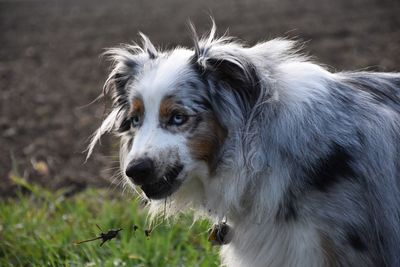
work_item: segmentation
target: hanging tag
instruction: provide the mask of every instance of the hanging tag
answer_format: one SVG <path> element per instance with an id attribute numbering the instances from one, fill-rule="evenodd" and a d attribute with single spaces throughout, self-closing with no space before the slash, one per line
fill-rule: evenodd
<path id="1" fill-rule="evenodd" d="M 208 241 L 213 245 L 223 245 L 228 244 L 231 240 L 230 227 L 225 223 L 227 222 L 223 222 L 218 224 L 214 224 L 212 228 L 209 230 L 208 234 Z"/>

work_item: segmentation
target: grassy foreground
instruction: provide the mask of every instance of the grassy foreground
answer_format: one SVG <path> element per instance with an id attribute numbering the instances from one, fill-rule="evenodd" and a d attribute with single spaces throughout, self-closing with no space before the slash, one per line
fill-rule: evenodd
<path id="1" fill-rule="evenodd" d="M 144 231 L 147 227 L 146 222 L 146 214 L 139 211 L 137 201 L 130 199 L 112 196 L 107 189 L 90 189 L 69 198 L 64 197 L 63 192 L 50 192 L 36 186 L 30 185 L 17 178 L 18 183 L 31 192 L 20 196 L 16 199 L 0 199 L 0 266 L 215 266 L 219 264 L 217 252 L 217 248 L 213 248 L 207 240 L 207 231 L 209 224 L 204 221 L 193 224 L 190 217 L 182 217 L 175 223 L 163 223 L 153 230 L 149 238 L 145 236 Z M 100 230 L 95 225 L 97 224 L 106 232 L 112 228 L 123 228 L 116 239 L 107 242 L 100 248 L 100 240 L 76 245 L 74 242 L 99 236 Z M 134 231 L 134 225 L 139 226 L 138 230 Z"/>

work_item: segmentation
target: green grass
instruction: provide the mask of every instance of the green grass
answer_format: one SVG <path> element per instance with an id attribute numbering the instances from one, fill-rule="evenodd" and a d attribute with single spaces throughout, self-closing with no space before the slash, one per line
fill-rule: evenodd
<path id="1" fill-rule="evenodd" d="M 144 231 L 147 227 L 146 222 L 146 213 L 139 210 L 137 201 L 125 198 L 112 196 L 108 190 L 100 189 L 90 189 L 66 199 L 61 192 L 49 192 L 42 188 L 28 184 L 24 180 L 14 177 L 15 181 L 31 192 L 27 194 L 20 194 L 18 198 L 10 199 L 0 199 L 0 266 L 218 266 L 219 262 L 216 248 L 212 247 L 207 240 L 207 231 L 209 224 L 203 220 L 192 225 L 192 220 L 190 216 L 183 216 L 174 223 L 163 223 L 154 229 L 149 238 L 144 235 Z M 96 223 L 105 231 L 112 228 L 123 228 L 116 239 L 106 242 L 101 248 L 99 240 L 78 245 L 73 242 L 96 237 L 99 233 Z M 132 225 L 136 225 L 140 228 L 134 233 Z"/>

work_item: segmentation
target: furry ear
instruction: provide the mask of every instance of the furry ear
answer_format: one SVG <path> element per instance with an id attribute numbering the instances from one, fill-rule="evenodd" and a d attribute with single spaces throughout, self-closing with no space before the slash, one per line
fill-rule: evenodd
<path id="1" fill-rule="evenodd" d="M 115 62 L 114 67 L 106 81 L 103 90 L 103 95 L 111 94 L 112 101 L 114 107 L 122 107 L 128 104 L 128 98 L 127 93 L 126 86 L 130 79 L 134 78 L 136 72 L 139 65 L 134 56 L 126 50 L 120 49 L 111 49 L 104 54 Z"/>
<path id="2" fill-rule="evenodd" d="M 142 47 L 136 44 L 132 45 L 126 45 L 120 48 L 115 48 L 107 50 L 103 55 L 105 56 L 113 62 L 113 68 L 107 79 L 103 88 L 103 96 L 111 95 L 113 105 L 113 109 L 104 120 L 99 128 L 92 136 L 87 151 L 87 159 L 91 154 L 96 144 L 100 139 L 103 134 L 108 133 L 112 131 L 123 123 L 126 112 L 129 108 L 129 99 L 127 86 L 129 82 L 134 80 L 140 69 L 147 61 L 155 59 L 158 55 L 158 52 L 147 36 L 142 33 L 139 33 L 142 40 Z"/>
<path id="3" fill-rule="evenodd" d="M 122 48 L 115 48 L 107 50 L 104 55 L 113 62 L 113 68 L 106 81 L 103 88 L 103 96 L 110 95 L 112 100 L 112 110 L 104 120 L 101 125 L 91 137 L 87 150 L 87 155 L 86 159 L 88 159 L 92 153 L 96 143 L 100 141 L 101 136 L 112 131 L 116 125 L 122 121 L 125 112 L 129 107 L 128 93 L 126 86 L 129 81 L 134 78 L 136 72 L 139 65 L 136 54 L 143 51 L 139 46 L 127 46 Z"/>
<path id="4" fill-rule="evenodd" d="M 226 115 L 246 120 L 260 97 L 262 84 L 258 75 L 256 67 L 246 55 L 243 46 L 234 42 L 230 39 L 226 37 L 221 37 L 217 39 L 214 37 L 216 30 L 214 22 L 210 34 L 207 38 L 199 39 L 192 24 L 191 26 L 195 48 L 195 53 L 191 60 L 192 64 L 208 86 L 211 101 L 215 109 L 222 111 Z"/>
<path id="5" fill-rule="evenodd" d="M 201 74 L 206 80 L 210 81 L 213 85 L 210 92 L 213 97 L 217 97 L 216 101 L 220 102 L 225 99 L 230 95 L 234 97 L 236 103 L 240 108 L 240 110 L 246 113 L 250 112 L 256 103 L 260 95 L 260 85 L 258 76 L 255 67 L 244 60 L 239 58 L 234 55 L 230 55 L 228 56 L 235 60 L 229 60 L 226 54 L 220 58 L 216 57 L 211 57 L 206 60 L 206 66 Z"/>
<path id="6" fill-rule="evenodd" d="M 112 102 L 112 110 L 104 120 L 101 125 L 92 136 L 87 149 L 87 158 L 89 158 L 92 153 L 96 143 L 100 141 L 101 136 L 114 130 L 116 126 L 121 124 L 124 119 L 125 114 L 129 107 L 129 102 L 127 84 L 134 79 L 141 65 L 145 63 L 142 62 L 149 59 L 142 48 L 136 45 L 130 45 L 119 48 L 108 49 L 103 55 L 113 62 L 113 68 L 106 81 L 103 88 L 103 96 L 111 96 Z"/>
<path id="7" fill-rule="evenodd" d="M 142 47 L 135 45 L 127 45 L 121 48 L 110 49 L 103 54 L 114 62 L 114 67 L 105 84 L 103 93 L 107 94 L 107 93 L 111 92 L 113 93 L 112 97 L 114 105 L 119 106 L 127 104 L 126 90 L 125 88 L 129 80 L 133 78 L 138 71 L 138 69 L 147 59 L 154 59 L 158 56 L 158 52 L 147 36 L 140 32 L 139 34 L 142 40 Z"/>

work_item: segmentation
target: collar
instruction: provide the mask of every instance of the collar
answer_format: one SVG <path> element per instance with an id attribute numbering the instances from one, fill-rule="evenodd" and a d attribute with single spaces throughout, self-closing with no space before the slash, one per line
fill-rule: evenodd
<path id="1" fill-rule="evenodd" d="M 222 223 L 214 224 L 213 226 L 208 232 L 208 241 L 210 241 L 213 246 L 216 245 L 223 245 L 227 244 L 231 241 L 232 237 L 232 233 L 231 228 L 226 222 L 220 222 Z"/>

